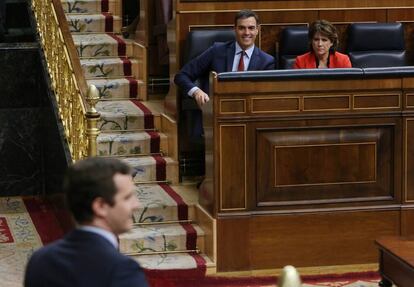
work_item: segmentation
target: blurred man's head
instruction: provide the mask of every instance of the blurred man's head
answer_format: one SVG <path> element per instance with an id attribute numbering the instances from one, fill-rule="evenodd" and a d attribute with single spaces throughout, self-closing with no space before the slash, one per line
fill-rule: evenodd
<path id="1" fill-rule="evenodd" d="M 69 167 L 64 182 L 64 189 L 69 207 L 76 221 L 80 224 L 87 224 L 94 225 L 109 230 L 115 234 L 119 234 L 129 230 L 132 226 L 132 212 L 138 208 L 138 201 L 136 196 L 131 174 L 131 168 L 125 163 L 117 159 L 99 158 L 89 158 L 80 161 Z"/>

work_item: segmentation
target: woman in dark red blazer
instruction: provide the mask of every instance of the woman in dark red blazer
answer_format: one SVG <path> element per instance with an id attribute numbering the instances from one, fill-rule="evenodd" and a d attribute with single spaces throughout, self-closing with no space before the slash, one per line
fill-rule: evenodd
<path id="1" fill-rule="evenodd" d="M 336 29 L 332 24 L 325 20 L 317 20 L 310 25 L 308 34 L 311 51 L 302 55 L 296 57 L 296 59 L 293 68 L 298 69 L 323 68 L 351 68 L 352 66 L 348 56 L 336 51 L 339 42 L 338 39 L 338 35 Z"/>

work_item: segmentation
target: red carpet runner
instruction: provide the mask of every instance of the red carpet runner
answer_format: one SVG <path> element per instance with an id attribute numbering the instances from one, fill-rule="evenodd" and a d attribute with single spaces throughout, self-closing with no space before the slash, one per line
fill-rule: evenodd
<path id="1" fill-rule="evenodd" d="M 208 287 L 212 286 L 219 287 L 275 287 L 278 279 L 276 276 L 256 277 L 230 277 L 208 276 L 204 278 L 193 279 L 189 276 L 186 278 L 182 278 L 174 280 L 151 278 L 150 281 L 152 287 L 159 287 L 163 286 L 172 287 L 191 287 L 195 286 L 202 287 Z M 380 279 L 378 272 L 361 272 L 359 273 L 331 274 L 319 275 L 302 276 L 302 280 L 306 287 L 372 287 L 377 286 Z"/>

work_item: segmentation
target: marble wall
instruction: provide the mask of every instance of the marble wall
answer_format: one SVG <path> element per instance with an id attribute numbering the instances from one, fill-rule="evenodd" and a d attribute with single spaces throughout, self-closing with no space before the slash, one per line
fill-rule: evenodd
<path id="1" fill-rule="evenodd" d="M 62 176 L 69 160 L 65 143 L 61 136 L 61 126 L 56 119 L 54 108 L 53 98 L 49 93 L 47 87 L 47 78 L 44 73 L 38 43 L 13 44 L 0 44 L 0 175 L 0 196 L 46 194 L 54 193 L 60 191 Z"/>

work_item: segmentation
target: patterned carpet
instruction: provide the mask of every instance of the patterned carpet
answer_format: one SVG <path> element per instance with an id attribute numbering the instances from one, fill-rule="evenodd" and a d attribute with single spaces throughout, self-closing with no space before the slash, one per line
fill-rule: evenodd
<path id="1" fill-rule="evenodd" d="M 18 287 L 22 286 L 25 267 L 27 261 L 33 251 L 48 243 L 64 235 L 61 227 L 50 204 L 38 198 L 28 197 L 24 198 L 16 197 L 5 198 L 0 198 L 0 275 L 2 287 Z M 179 270 L 152 270 L 147 273 L 152 287 L 166 287 L 173 286 L 180 287 L 198 286 L 203 287 L 212 286 L 223 287 L 227 286 L 250 287 L 276 286 L 277 278 L 272 276 L 258 277 L 231 277 L 209 276 L 200 279 L 201 273 L 196 275 L 184 270 L 182 275 Z M 378 286 L 379 275 L 375 272 L 363 272 L 359 273 L 350 273 L 339 275 L 315 275 L 303 277 L 303 287 L 374 287 Z M 157 232 L 156 227 L 151 227 L 147 231 L 152 234 L 149 238 L 155 238 Z M 171 272 L 176 273 L 180 279 L 170 280 Z M 159 265 L 159 262 L 154 262 L 153 265 Z M 165 264 L 170 267 L 176 264 Z"/>
<path id="2" fill-rule="evenodd" d="M 24 272 L 26 263 L 33 251 L 50 242 L 55 240 L 64 234 L 50 206 L 45 202 L 39 199 L 31 198 L 9 197 L 11 198 L 0 198 L 0 275 L 1 281 L 0 286 L 5 287 L 13 287 L 22 286 Z"/>
<path id="3" fill-rule="evenodd" d="M 149 281 L 152 283 L 151 287 L 188 287 L 192 286 L 207 287 L 268 287 L 277 287 L 277 276 L 249 277 L 230 277 L 208 276 L 199 280 L 183 279 L 173 281 L 169 280 L 155 280 Z M 303 276 L 302 279 L 303 282 L 302 287 L 377 287 L 380 279 L 377 272 L 361 272 L 359 273 L 347 273 L 336 275 L 319 275 Z"/>

